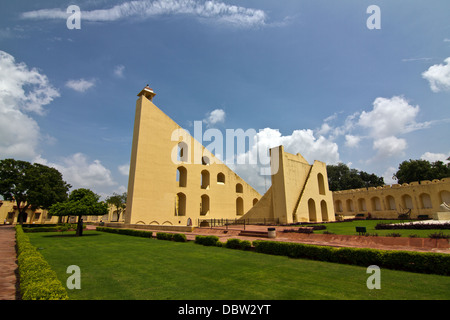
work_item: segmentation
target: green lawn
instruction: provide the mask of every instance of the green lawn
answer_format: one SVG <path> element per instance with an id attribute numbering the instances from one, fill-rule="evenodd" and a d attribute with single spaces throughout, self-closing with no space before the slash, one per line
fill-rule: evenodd
<path id="1" fill-rule="evenodd" d="M 180 300 L 205 299 L 220 300 L 224 299 L 239 300 L 266 299 L 270 300 L 285 299 L 450 299 L 450 277 L 403 272 L 381 269 L 381 290 L 369 290 L 366 285 L 367 277 L 366 268 L 362 267 L 288 258 L 216 247 L 207 247 L 190 242 L 181 243 L 91 231 L 86 231 L 83 237 L 75 237 L 70 233 L 28 233 L 30 240 L 41 252 L 56 272 L 64 286 L 69 276 L 66 272 L 68 265 L 78 265 L 81 270 L 81 290 L 67 290 L 71 299 L 111 299 L 115 300 L 150 299 L 163 300 L 167 299 Z"/>
<path id="2" fill-rule="evenodd" d="M 345 222 L 327 223 L 325 224 L 327 228 L 326 230 L 318 230 L 313 233 L 320 234 L 326 231 L 336 234 L 349 235 L 357 235 L 355 228 L 356 226 L 361 227 L 366 227 L 367 233 L 371 235 L 377 234 L 379 236 L 385 236 L 389 234 L 396 233 L 400 234 L 406 237 L 413 235 L 420 237 L 427 237 L 431 234 L 441 232 L 446 235 L 450 235 L 450 230 L 439 230 L 435 229 L 427 230 L 400 229 L 390 230 L 376 230 L 375 227 L 378 223 L 399 223 L 402 221 L 396 220 L 356 220 L 352 221 Z"/>

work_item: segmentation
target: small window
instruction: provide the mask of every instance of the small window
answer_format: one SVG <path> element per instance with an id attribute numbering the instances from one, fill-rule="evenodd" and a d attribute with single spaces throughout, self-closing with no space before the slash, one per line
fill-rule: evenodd
<path id="1" fill-rule="evenodd" d="M 225 175 L 223 173 L 219 173 L 217 176 L 217 183 L 220 184 L 225 184 Z"/>
<path id="2" fill-rule="evenodd" d="M 243 188 L 242 184 L 238 183 L 236 185 L 236 193 L 243 193 Z"/>
<path id="3" fill-rule="evenodd" d="M 186 187 L 187 185 L 187 169 L 184 167 L 178 167 L 177 170 L 177 178 L 178 186 L 181 187 Z"/>
<path id="4" fill-rule="evenodd" d="M 203 156 L 202 159 L 202 165 L 210 165 L 210 160 L 207 156 Z"/>
<path id="5" fill-rule="evenodd" d="M 201 188 L 204 189 L 209 189 L 210 183 L 210 174 L 207 170 L 203 170 L 201 173 Z"/>

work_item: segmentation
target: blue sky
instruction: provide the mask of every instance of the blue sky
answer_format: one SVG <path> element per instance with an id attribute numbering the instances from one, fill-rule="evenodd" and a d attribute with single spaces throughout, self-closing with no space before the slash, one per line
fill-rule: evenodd
<path id="1" fill-rule="evenodd" d="M 153 102 L 185 129 L 192 130 L 194 121 L 203 121 L 203 128 L 257 130 L 259 149 L 283 144 L 288 152 L 301 154 L 310 162 L 318 160 L 331 164 L 342 162 L 354 168 L 383 176 L 390 183 L 399 163 L 408 159 L 444 160 L 450 156 L 450 24 L 449 20 L 450 4 L 447 0 L 423 1 L 349 1 L 345 0 L 271 1 L 117 0 L 27 1 L 19 0 L 0 2 L 0 158 L 13 158 L 43 163 L 58 168 L 74 187 L 87 187 L 104 196 L 125 191 L 127 187 L 136 95 L 147 83 L 158 93 Z M 263 194 L 270 183 L 253 165 L 231 165 L 231 167 Z M 81 8 L 81 29 L 68 29 L 66 22 L 70 15 L 66 11 L 70 4 Z M 380 10 L 380 29 L 369 29 L 366 24 L 374 12 L 366 13 L 369 5 L 377 5 Z"/>

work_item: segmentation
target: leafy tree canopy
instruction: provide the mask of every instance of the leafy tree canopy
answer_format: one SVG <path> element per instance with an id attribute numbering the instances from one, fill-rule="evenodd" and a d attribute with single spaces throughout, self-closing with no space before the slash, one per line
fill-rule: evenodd
<path id="1" fill-rule="evenodd" d="M 370 174 L 366 172 L 357 170 L 355 169 L 351 169 L 346 165 L 342 163 L 338 163 L 337 165 L 327 165 L 327 171 L 329 186 L 330 191 L 339 191 L 344 190 L 361 188 L 368 187 L 375 187 L 384 185 L 384 179 L 374 174 Z"/>
<path id="2" fill-rule="evenodd" d="M 19 212 L 19 223 L 23 223 L 22 218 L 28 208 L 40 208 L 47 209 L 53 204 L 67 199 L 67 194 L 71 186 L 62 179 L 62 174 L 56 169 L 38 163 L 32 164 L 26 161 L 11 159 L 0 160 L 0 194 L 4 200 L 16 201 Z"/>
<path id="3" fill-rule="evenodd" d="M 450 163 L 446 164 L 441 161 L 430 162 L 426 160 L 418 159 L 420 160 L 410 160 L 401 162 L 398 170 L 394 175 L 394 179 L 398 180 L 398 183 L 408 183 L 416 181 L 440 179 L 450 177 Z"/>
<path id="4" fill-rule="evenodd" d="M 107 198 L 106 201 L 107 203 L 116 207 L 117 215 L 117 221 L 119 221 L 120 214 L 123 212 L 126 207 L 127 196 L 127 192 L 125 192 L 121 194 L 113 193 L 113 195 Z"/>

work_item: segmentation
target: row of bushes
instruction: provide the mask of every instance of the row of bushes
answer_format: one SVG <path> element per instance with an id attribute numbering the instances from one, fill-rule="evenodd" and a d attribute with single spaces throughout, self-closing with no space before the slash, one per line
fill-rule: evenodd
<path id="1" fill-rule="evenodd" d="M 222 244 L 217 236 L 207 236 L 197 235 L 195 238 L 195 242 L 196 244 L 200 244 L 206 246 L 215 246 L 228 248 L 233 249 L 246 250 L 250 250 L 252 246 L 251 242 L 247 240 L 242 240 L 234 238 L 232 238 L 228 239 L 226 243 Z"/>
<path id="2" fill-rule="evenodd" d="M 96 230 L 106 232 L 125 235 L 135 236 L 139 237 L 152 238 L 153 232 L 149 231 L 129 229 L 116 228 L 102 227 L 97 227 Z M 166 240 L 180 242 L 185 242 L 188 240 L 184 234 L 175 233 L 171 233 L 157 232 L 155 237 L 160 240 Z"/>
<path id="3" fill-rule="evenodd" d="M 67 300 L 68 298 L 67 292 L 62 284 L 58 279 L 56 274 L 51 268 L 49 264 L 30 242 L 28 237 L 24 232 L 22 226 L 16 224 L 16 239 L 18 260 L 18 264 L 20 284 L 20 292 L 23 300 Z"/>
<path id="4" fill-rule="evenodd" d="M 184 234 L 176 233 L 168 233 L 158 232 L 156 235 L 157 239 L 162 240 L 166 240 L 178 242 L 186 242 L 187 240 L 186 236 Z"/>
<path id="5" fill-rule="evenodd" d="M 375 229 L 380 230 L 385 230 L 404 229 L 425 230 L 435 229 L 436 230 L 446 230 L 450 229 L 450 223 L 433 224 L 425 223 L 404 224 L 398 223 L 391 224 L 389 223 L 378 223 L 375 227 Z"/>
<path id="6" fill-rule="evenodd" d="M 141 237 L 148 238 L 152 238 L 153 233 L 150 231 L 138 230 L 128 229 L 116 228 L 100 227 L 96 227 L 96 230 L 99 231 L 111 233 L 126 235 Z"/>
<path id="7" fill-rule="evenodd" d="M 34 232 L 56 232 L 61 231 L 76 230 L 77 226 L 77 224 L 63 223 L 65 224 L 51 225 L 47 225 L 49 226 L 43 225 L 37 225 L 35 226 L 31 225 L 27 227 L 24 227 L 23 230 L 25 233 Z M 83 225 L 83 228 L 86 228 L 86 225 Z"/>
<path id="8" fill-rule="evenodd" d="M 450 255 L 438 253 L 428 253 L 408 251 L 383 250 L 363 248 L 337 248 L 325 246 L 320 246 L 297 243 L 293 243 L 274 241 L 256 240 L 252 242 L 256 252 L 277 255 L 287 256 L 293 258 L 303 258 L 322 261 L 363 266 L 375 265 L 389 269 L 401 270 L 410 272 L 427 273 L 443 275 L 450 275 Z"/>

